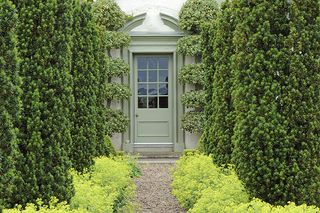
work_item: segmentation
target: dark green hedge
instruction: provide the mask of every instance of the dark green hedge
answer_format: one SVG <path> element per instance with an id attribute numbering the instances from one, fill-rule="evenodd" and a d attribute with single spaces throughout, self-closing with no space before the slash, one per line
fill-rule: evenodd
<path id="1" fill-rule="evenodd" d="M 299 204 L 305 203 L 319 205 L 320 149 L 319 136 L 320 132 L 319 113 L 320 103 L 319 88 L 320 78 L 318 74 L 320 67 L 318 61 L 320 54 L 320 38 L 319 21 L 320 9 L 318 1 L 300 1 L 296 0 L 288 1 L 257 1 L 249 3 L 245 0 L 234 0 L 226 3 L 216 22 L 212 26 L 212 39 L 206 37 L 206 41 L 212 42 L 210 47 L 213 51 L 211 68 L 214 72 L 212 91 L 212 99 L 206 109 L 211 108 L 212 115 L 206 114 L 208 119 L 204 140 L 207 153 L 214 153 L 214 160 L 222 164 L 230 162 L 230 153 L 232 153 L 232 161 L 236 166 L 236 171 L 251 195 L 262 199 L 273 204 L 286 204 L 289 200 Z"/>
<path id="2" fill-rule="evenodd" d="M 62 201 L 69 201 L 74 193 L 71 175 L 67 172 L 71 167 L 71 163 L 68 156 L 72 142 L 71 134 L 72 126 L 71 118 L 73 109 L 72 78 L 70 71 L 72 58 L 71 51 L 72 27 L 72 10 L 73 6 L 72 1 L 59 0 L 57 1 L 50 0 L 48 1 L 24 1 L 19 5 L 20 9 L 18 32 L 19 42 L 19 48 L 21 60 L 21 74 L 23 78 L 23 109 L 21 127 L 21 132 L 22 138 L 19 145 L 23 156 L 19 169 L 23 175 L 23 188 L 15 195 L 16 199 L 16 203 L 24 204 L 28 202 L 35 202 L 37 198 L 42 198 L 44 202 L 48 202 L 53 195 Z"/>
<path id="3" fill-rule="evenodd" d="M 18 127 L 21 114 L 21 79 L 19 75 L 19 69 L 16 32 L 16 27 L 18 19 L 17 11 L 14 5 L 8 0 L 4 0 L 0 2 L 0 154 L 0 212 L 2 207 L 15 205 L 15 195 L 21 189 L 22 177 L 21 173 L 16 169 L 17 165 L 17 162 L 21 156 L 18 145 L 19 145 L 19 132 Z"/>
<path id="4" fill-rule="evenodd" d="M 221 12 L 217 15 L 217 19 L 211 26 L 207 26 L 207 30 L 212 33 L 212 38 L 208 41 L 209 49 L 213 49 L 213 52 L 206 52 L 204 57 L 210 59 L 211 54 L 211 60 L 205 60 L 205 65 L 209 66 L 214 60 L 214 77 L 210 76 L 210 80 L 206 86 L 206 92 L 210 95 L 205 108 L 206 110 L 207 122 L 202 139 L 205 153 L 213 155 L 214 163 L 221 164 L 231 163 L 231 157 L 233 146 L 231 139 L 233 135 L 233 132 L 235 117 L 231 94 L 233 82 L 232 80 L 233 76 L 231 64 L 231 58 L 234 53 L 233 42 L 233 38 L 232 34 L 235 27 L 235 20 L 233 19 L 234 7 L 230 1 L 226 1 L 222 6 Z"/>

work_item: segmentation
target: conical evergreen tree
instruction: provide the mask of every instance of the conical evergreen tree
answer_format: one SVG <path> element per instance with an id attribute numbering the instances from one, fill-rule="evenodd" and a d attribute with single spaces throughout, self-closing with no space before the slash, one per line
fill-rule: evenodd
<path id="1" fill-rule="evenodd" d="M 280 107 L 283 117 L 285 118 L 286 130 L 285 144 L 290 144 L 280 151 L 284 160 L 281 162 L 277 162 L 279 168 L 283 167 L 282 173 L 278 174 L 279 180 L 274 188 L 281 196 L 271 198 L 272 203 L 280 198 L 284 202 L 289 200 L 300 204 L 305 203 L 320 206 L 320 128 L 320 65 L 319 61 L 320 57 L 320 27 L 319 23 L 320 11 L 319 1 L 309 0 L 300 1 L 296 0 L 292 0 L 291 3 L 288 17 L 290 21 L 290 33 L 286 40 L 286 47 L 288 51 L 288 67 L 282 78 L 283 86 L 282 93 L 279 97 Z"/>
<path id="2" fill-rule="evenodd" d="M 16 195 L 19 203 L 34 202 L 37 198 L 41 198 L 46 202 L 50 201 L 51 196 L 55 196 L 61 201 L 65 200 L 69 201 L 73 194 L 72 178 L 68 172 L 71 165 L 68 155 L 68 151 L 71 144 L 71 132 L 70 110 L 73 104 L 72 87 L 72 79 L 70 73 L 71 58 L 70 45 L 72 18 L 71 14 L 72 4 L 71 0 L 65 1 L 47 0 L 49 1 L 34 0 L 32 1 L 25 1 L 20 5 L 19 44 L 21 59 L 21 73 L 24 79 L 23 86 L 23 99 L 22 140 L 20 144 L 20 149 L 23 154 L 23 161 L 20 168 L 24 176 L 24 191 Z"/>
<path id="3" fill-rule="evenodd" d="M 99 67 L 97 55 L 96 55 L 99 50 L 97 47 L 99 40 L 98 30 L 96 26 L 93 14 L 92 2 L 83 2 L 77 1 L 74 13 L 74 24 L 73 28 L 74 32 L 73 59 L 72 71 L 74 82 L 73 92 L 75 100 L 74 127 L 72 136 L 73 138 L 73 145 L 71 155 L 73 166 L 77 171 L 82 172 L 86 169 L 89 169 L 92 164 L 93 166 L 93 158 L 96 154 L 97 139 L 98 111 L 97 107 L 99 87 Z"/>
<path id="4" fill-rule="evenodd" d="M 235 146 L 233 157 L 239 175 L 252 195 L 274 204 L 284 204 L 288 201 L 293 201 L 297 203 L 319 204 L 319 144 L 319 65 L 317 61 L 319 57 L 319 26 L 316 21 L 319 16 L 319 3 L 315 1 L 257 1 L 249 4 L 244 0 L 239 0 L 239 12 L 241 23 L 237 25 L 234 41 L 236 52 L 233 61 L 235 78 L 233 94 L 236 117 L 235 132 L 233 137 Z"/>
<path id="5" fill-rule="evenodd" d="M 18 126 L 21 109 L 21 103 L 20 99 L 21 93 L 21 81 L 18 70 L 18 59 L 17 44 L 16 31 L 15 31 L 18 18 L 17 12 L 15 7 L 10 0 L 4 0 L 0 2 L 0 175 L 0 206 L 4 206 L 8 207 L 13 206 L 15 201 L 14 196 L 19 190 L 18 188 L 21 182 L 21 173 L 15 169 L 20 155 L 18 145 Z"/>
<path id="6" fill-rule="evenodd" d="M 234 53 L 234 49 L 232 44 L 235 25 L 235 20 L 233 19 L 234 7 L 231 2 L 227 0 L 222 6 L 221 11 L 218 15 L 217 18 L 211 26 L 208 31 L 212 32 L 210 45 L 212 52 L 206 52 L 204 58 L 210 59 L 204 61 L 207 67 L 212 66 L 213 68 L 213 72 L 208 72 L 208 81 L 206 86 L 206 90 L 208 94 L 208 101 L 205 110 L 207 118 L 207 122 L 204 135 L 202 139 L 204 147 L 204 151 L 208 154 L 213 154 L 214 163 L 223 164 L 231 163 L 231 155 L 233 150 L 233 146 L 231 140 L 233 134 L 234 122 L 234 111 L 231 97 L 232 87 L 232 82 L 231 57 Z"/>

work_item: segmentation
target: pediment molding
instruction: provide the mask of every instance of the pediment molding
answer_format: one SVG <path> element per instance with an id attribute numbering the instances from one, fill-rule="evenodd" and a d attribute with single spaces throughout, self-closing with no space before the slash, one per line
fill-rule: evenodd
<path id="1" fill-rule="evenodd" d="M 169 28 L 171 30 L 167 32 L 165 31 L 158 31 L 154 30 L 150 31 L 150 30 L 141 31 L 141 30 L 137 31 L 133 30 L 141 26 L 143 26 L 148 14 L 147 12 L 134 16 L 129 22 L 128 21 L 125 25 L 121 30 L 121 31 L 126 32 L 133 36 L 137 35 L 138 36 L 143 36 L 141 35 L 150 36 L 162 36 L 166 35 L 175 36 L 180 36 L 184 35 L 184 32 L 180 30 L 178 23 L 178 19 L 170 15 L 166 14 L 162 12 L 158 12 L 163 25 Z M 156 26 L 153 26 L 154 29 L 156 29 Z"/>

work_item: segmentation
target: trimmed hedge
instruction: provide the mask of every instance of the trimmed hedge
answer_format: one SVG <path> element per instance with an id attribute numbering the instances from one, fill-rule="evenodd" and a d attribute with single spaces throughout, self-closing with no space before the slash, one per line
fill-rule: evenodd
<path id="1" fill-rule="evenodd" d="M 198 109 L 202 109 L 205 103 L 205 99 L 206 95 L 205 91 L 201 90 L 197 90 L 199 91 L 191 91 L 186 93 L 182 95 L 181 100 L 182 103 L 185 107 L 190 108 Z"/>
<path id="2" fill-rule="evenodd" d="M 198 56 L 202 54 L 202 49 L 201 36 L 199 35 L 188 35 L 190 36 L 186 36 L 178 40 L 177 47 L 177 52 L 183 55 L 196 56 Z"/>
<path id="3" fill-rule="evenodd" d="M 97 22 L 100 30 L 100 37 L 104 51 L 109 57 L 109 59 L 105 61 L 104 68 L 106 71 L 106 85 L 104 93 L 104 98 L 107 98 L 106 102 L 107 110 L 105 114 L 107 119 L 106 123 L 108 127 L 107 133 L 110 137 L 115 133 L 121 133 L 127 131 L 128 121 L 128 117 L 124 115 L 124 113 L 112 108 L 112 101 L 123 101 L 128 99 L 131 95 L 130 89 L 128 86 L 117 83 L 113 83 L 113 78 L 121 78 L 124 76 L 129 74 L 129 67 L 122 59 L 112 59 L 111 49 L 120 49 L 128 46 L 131 39 L 127 33 L 117 31 L 124 25 L 128 17 L 120 8 L 114 0 L 98 0 L 93 3 L 95 10 Z"/>
<path id="4" fill-rule="evenodd" d="M 320 95 L 320 65 L 319 61 L 320 53 L 320 31 L 319 27 L 320 5 L 318 1 L 302 1 L 298 0 L 286 1 L 257 1 L 248 5 L 246 0 L 238 0 L 238 19 L 242 21 L 237 24 L 233 39 L 236 51 L 234 55 L 234 71 L 233 98 L 236 117 L 233 139 L 234 148 L 233 153 L 233 158 L 239 178 L 243 181 L 250 195 L 257 197 L 272 204 L 285 205 L 289 200 L 299 204 L 320 205 L 320 119 Z"/>
<path id="5" fill-rule="evenodd" d="M 204 66 L 200 61 L 204 50 L 204 44 L 200 33 L 202 25 L 215 19 L 215 17 L 218 10 L 218 4 L 213 0 L 187 0 L 181 9 L 179 15 L 179 24 L 181 29 L 189 31 L 190 35 L 184 37 L 178 40 L 177 47 L 177 52 L 185 56 L 194 56 L 196 59 L 196 64 L 186 65 L 180 70 L 178 78 L 180 83 L 185 84 L 190 84 L 195 86 L 195 90 L 182 96 L 182 101 L 186 108 L 193 108 L 193 112 L 187 112 L 182 119 L 182 129 L 192 133 L 201 133 L 203 129 L 205 119 L 203 111 L 206 96 L 202 90 L 206 82 L 206 73 L 207 71 Z"/>
<path id="6" fill-rule="evenodd" d="M 129 74 L 129 65 L 126 63 L 121 59 L 113 59 L 109 58 L 109 59 L 106 63 L 106 75 L 109 77 L 120 77 L 118 78 L 125 76 Z"/>
<path id="7" fill-rule="evenodd" d="M 122 110 L 108 109 L 106 111 L 106 115 L 108 118 L 107 124 L 108 128 L 108 135 L 111 136 L 112 136 L 113 133 L 119 133 L 124 132 L 126 131 L 129 124 L 129 120 L 128 116 L 126 116 Z"/>
<path id="8" fill-rule="evenodd" d="M 19 69 L 16 28 L 18 17 L 17 10 L 10 0 L 4 0 L 0 2 L 0 213 L 2 206 L 9 206 L 14 204 L 14 195 L 20 191 L 22 180 L 22 174 L 16 169 L 17 163 L 21 154 L 19 148 L 19 133 L 18 126 L 21 114 L 21 79 L 19 75 Z"/>
<path id="9" fill-rule="evenodd" d="M 99 36 L 94 17 L 92 3 L 88 2 L 81 2 L 77 0 L 74 10 L 74 35 L 77 40 L 73 46 L 73 55 L 72 72 L 74 80 L 73 81 L 73 92 L 75 100 L 74 120 L 73 123 L 74 125 L 72 138 L 73 140 L 73 149 L 70 156 L 74 167 L 79 173 L 89 168 L 93 165 L 93 159 L 96 155 L 96 148 L 98 143 L 101 143 L 102 137 L 98 142 L 98 127 L 100 119 L 99 113 L 99 106 L 100 98 L 106 98 L 104 97 L 99 97 L 100 88 L 103 84 L 100 83 L 99 69 Z"/>
<path id="10" fill-rule="evenodd" d="M 218 5 L 216 1 L 208 0 L 188 0 L 183 6 L 179 14 L 179 25 L 181 29 L 189 31 L 196 34 L 200 32 L 202 24 L 215 18 L 215 15 L 218 10 Z"/>
<path id="11" fill-rule="evenodd" d="M 129 86 L 128 85 L 124 85 L 119 83 L 108 83 L 106 87 L 106 99 L 109 100 L 119 100 L 128 99 L 131 95 L 131 90 Z"/>
<path id="12" fill-rule="evenodd" d="M 128 16 L 124 13 L 123 12 L 117 3 L 113 0 L 96 0 L 98 1 L 94 1 L 94 6 L 96 19 L 98 24 L 99 25 L 104 29 L 102 30 L 116 31 L 120 29 L 126 22 L 128 18 Z"/>
<path id="13" fill-rule="evenodd" d="M 19 53 L 21 65 L 21 75 L 23 79 L 23 93 L 22 97 L 23 107 L 22 119 L 20 128 L 21 132 L 21 140 L 19 144 L 20 150 L 22 154 L 19 170 L 23 176 L 23 185 L 15 196 L 14 202 L 22 204 L 29 202 L 34 202 L 38 198 L 42 198 L 44 202 L 48 202 L 53 195 L 62 201 L 69 201 L 75 192 L 72 183 L 72 178 L 68 172 L 71 166 L 69 158 L 70 150 L 72 146 L 72 139 L 71 135 L 72 127 L 72 117 L 74 102 L 72 91 L 73 82 L 71 72 L 70 74 L 72 58 L 71 50 L 72 42 L 72 22 L 73 0 L 49 0 L 47 1 L 20 1 L 19 6 L 19 20 L 17 29 L 19 42 Z"/>
<path id="14" fill-rule="evenodd" d="M 186 112 L 182 118 L 182 129 L 183 129 L 191 133 L 200 133 L 202 130 L 204 126 L 205 118 L 204 113 L 200 111 L 188 111 L 190 112 Z"/>
<path id="15" fill-rule="evenodd" d="M 117 49 L 128 46 L 131 40 L 131 38 L 127 33 L 112 31 L 106 31 L 104 34 L 103 45 L 105 49 Z"/>
<path id="16" fill-rule="evenodd" d="M 205 87 L 208 99 L 206 102 L 205 111 L 207 123 L 205 127 L 203 140 L 204 152 L 208 154 L 213 154 L 214 163 L 220 164 L 231 163 L 231 157 L 233 149 L 233 144 L 231 141 L 235 120 L 235 116 L 232 97 L 233 76 L 231 64 L 233 55 L 235 50 L 233 47 L 233 33 L 235 26 L 235 19 L 233 18 L 235 11 L 234 5 L 229 1 L 225 1 L 222 5 L 221 12 L 218 13 L 217 18 L 212 24 L 207 26 L 206 30 L 212 33 L 206 48 L 211 49 L 213 52 L 204 51 L 205 66 L 213 66 L 213 72 L 207 77 L 208 81 Z"/>
<path id="17" fill-rule="evenodd" d="M 202 63 L 198 63 L 200 64 L 190 64 L 183 66 L 179 72 L 178 77 L 180 83 L 187 84 L 192 84 L 199 85 L 203 86 L 205 83 L 206 82 L 204 77 L 205 75 L 205 71 L 204 67 Z"/>

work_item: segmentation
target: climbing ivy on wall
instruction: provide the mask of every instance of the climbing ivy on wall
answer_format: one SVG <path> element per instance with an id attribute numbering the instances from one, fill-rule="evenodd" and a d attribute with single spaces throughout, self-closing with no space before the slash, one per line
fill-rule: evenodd
<path id="1" fill-rule="evenodd" d="M 117 31 L 125 24 L 129 17 L 122 11 L 115 1 L 111 0 L 98 0 L 94 3 L 97 22 L 99 24 L 100 34 L 102 41 L 102 46 L 108 57 L 105 61 L 105 75 L 106 77 L 105 97 L 107 109 L 106 114 L 108 118 L 107 124 L 108 128 L 107 133 L 110 137 L 115 133 L 125 132 L 127 128 L 129 121 L 128 117 L 120 110 L 112 109 L 112 102 L 120 102 L 127 99 L 132 95 L 129 86 L 120 83 L 116 83 L 114 79 L 120 79 L 129 73 L 129 67 L 122 59 L 112 58 L 111 51 L 115 49 L 120 49 L 129 45 L 130 41 L 130 37 L 128 34 Z"/>
<path id="2" fill-rule="evenodd" d="M 194 89 L 191 91 L 184 94 L 181 98 L 183 105 L 190 110 L 186 113 L 182 119 L 182 128 L 187 131 L 193 133 L 198 133 L 202 132 L 205 119 L 203 109 L 204 111 L 205 94 L 203 89 L 206 81 L 204 77 L 206 71 L 204 65 L 197 59 L 201 58 L 203 49 L 202 40 L 200 34 L 202 25 L 215 17 L 218 9 L 218 5 L 215 1 L 207 0 L 188 0 L 183 6 L 179 14 L 179 25 L 182 30 L 188 31 L 191 34 L 180 39 L 179 40 L 177 46 L 177 52 L 183 55 L 194 56 L 197 60 L 198 63 L 194 64 L 186 65 L 180 70 L 178 78 L 180 83 L 185 84 L 193 85 Z"/>

